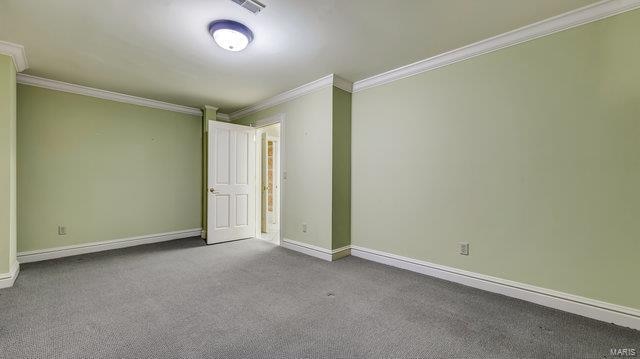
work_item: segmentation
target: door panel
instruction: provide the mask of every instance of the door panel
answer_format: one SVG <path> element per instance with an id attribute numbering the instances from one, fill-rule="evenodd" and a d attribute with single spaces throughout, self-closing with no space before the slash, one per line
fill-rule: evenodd
<path id="1" fill-rule="evenodd" d="M 236 138 L 236 184 L 248 184 L 248 174 L 249 170 L 248 168 L 249 160 L 248 162 L 249 142 L 249 133 L 237 133 Z"/>
<path id="2" fill-rule="evenodd" d="M 248 225 L 249 214 L 248 207 L 248 195 L 240 194 L 236 196 L 236 225 Z"/>
<path id="3" fill-rule="evenodd" d="M 217 184 L 229 184 L 230 161 L 229 159 L 230 147 L 229 149 L 230 141 L 230 131 L 223 129 L 215 129 L 215 134 L 214 138 L 216 158 L 216 174 L 215 176 Z"/>
<path id="4" fill-rule="evenodd" d="M 230 224 L 229 218 L 230 206 L 230 202 L 229 197 L 231 196 L 225 195 L 214 195 L 215 207 L 215 223 L 214 228 L 218 229 L 223 228 L 228 228 Z"/>
<path id="5" fill-rule="evenodd" d="M 212 121 L 209 124 L 209 181 L 208 204 L 208 227 L 207 240 L 208 244 L 253 237 L 255 232 L 255 130 L 250 127 Z"/>

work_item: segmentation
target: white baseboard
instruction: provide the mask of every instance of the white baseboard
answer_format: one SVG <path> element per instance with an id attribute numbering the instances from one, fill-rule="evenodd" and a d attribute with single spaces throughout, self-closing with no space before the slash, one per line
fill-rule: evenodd
<path id="1" fill-rule="evenodd" d="M 318 258 L 322 259 L 326 261 L 332 261 L 332 251 L 324 248 L 300 242 L 295 241 L 285 238 L 283 238 L 281 242 L 281 246 L 285 248 L 309 255 Z"/>
<path id="2" fill-rule="evenodd" d="M 321 247 L 300 242 L 285 238 L 283 238 L 281 242 L 281 246 L 285 248 L 309 255 L 318 258 L 328 261 L 332 261 L 349 255 L 350 246 L 343 247 L 333 250 L 326 249 Z"/>
<path id="3" fill-rule="evenodd" d="M 27 263 L 40 261 L 83 254 L 103 251 L 166 241 L 177 239 L 201 236 L 201 228 L 193 229 L 163 233 L 126 238 L 75 245 L 23 252 L 19 252 L 17 256 L 20 263 Z"/>
<path id="4" fill-rule="evenodd" d="M 350 256 L 351 252 L 351 246 L 349 245 L 350 246 L 345 246 L 331 251 L 332 253 L 332 260 L 335 260 L 349 256 Z"/>
<path id="5" fill-rule="evenodd" d="M 640 310 L 561 292 L 503 279 L 440 265 L 357 246 L 351 246 L 351 255 L 357 257 L 431 276 L 492 292 L 527 301 L 541 305 L 622 326 L 640 330 Z"/>
<path id="6" fill-rule="evenodd" d="M 9 273 L 0 274 L 0 289 L 12 287 L 19 273 L 19 265 L 18 261 L 15 261 Z"/>

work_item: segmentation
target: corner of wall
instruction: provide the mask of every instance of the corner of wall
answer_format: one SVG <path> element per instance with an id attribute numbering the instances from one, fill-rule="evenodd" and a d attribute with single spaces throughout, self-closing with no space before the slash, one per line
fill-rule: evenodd
<path id="1" fill-rule="evenodd" d="M 17 208 L 16 201 L 16 107 L 16 70 L 12 58 L 8 56 L 0 54 L 0 164 L 1 168 L 0 174 L 0 253 L 4 253 L 0 259 L 0 275 L 12 273 L 17 264 L 16 251 L 17 218 L 16 213 Z"/>
<path id="2" fill-rule="evenodd" d="M 333 87 L 332 100 L 332 232 L 332 250 L 348 247 L 351 243 L 351 102 L 352 94 L 336 87 Z"/>
<path id="3" fill-rule="evenodd" d="M 201 229 L 202 227 L 201 237 L 205 239 L 207 234 L 208 196 L 208 131 L 209 121 L 216 121 L 218 108 L 213 106 L 205 105 L 203 109 L 202 134 L 202 181 L 201 186 L 202 190 L 201 205 Z"/>
<path id="4" fill-rule="evenodd" d="M 17 274 L 17 246 L 17 93 L 16 72 L 15 67 L 10 67 L 10 72 L 9 85 L 10 89 L 9 93 L 10 109 L 10 207 L 9 211 L 10 217 L 10 242 L 9 265 L 13 272 Z"/>

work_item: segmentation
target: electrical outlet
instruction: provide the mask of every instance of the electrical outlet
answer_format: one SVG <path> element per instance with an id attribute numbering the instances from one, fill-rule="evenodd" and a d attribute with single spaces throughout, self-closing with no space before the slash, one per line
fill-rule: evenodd
<path id="1" fill-rule="evenodd" d="M 59 225 L 58 228 L 58 235 L 64 235 L 68 234 L 66 232 L 66 227 L 63 225 Z"/>
<path id="2" fill-rule="evenodd" d="M 302 223 L 302 231 L 303 233 L 307 233 L 308 227 L 306 223 Z"/>
<path id="3" fill-rule="evenodd" d="M 466 243 L 462 242 L 460 243 L 459 244 L 459 254 L 464 255 L 469 255 L 469 243 Z"/>

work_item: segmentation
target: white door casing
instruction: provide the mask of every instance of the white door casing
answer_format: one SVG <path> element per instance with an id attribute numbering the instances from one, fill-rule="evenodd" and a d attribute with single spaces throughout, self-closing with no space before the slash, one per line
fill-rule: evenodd
<path id="1" fill-rule="evenodd" d="M 209 244 L 254 237 L 255 233 L 255 207 L 255 129 L 250 127 L 224 123 L 217 121 L 209 121 L 209 137 L 208 210 L 207 243 Z"/>

